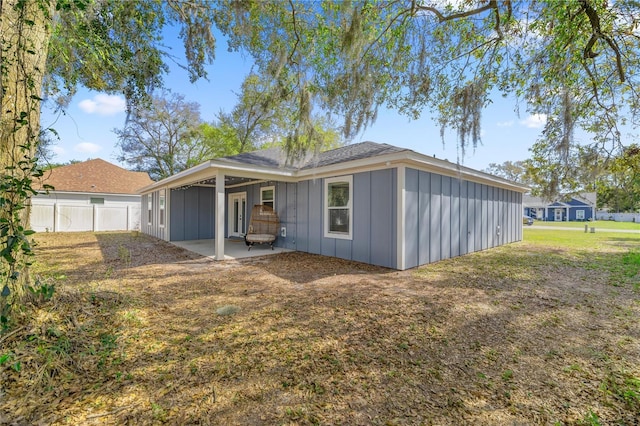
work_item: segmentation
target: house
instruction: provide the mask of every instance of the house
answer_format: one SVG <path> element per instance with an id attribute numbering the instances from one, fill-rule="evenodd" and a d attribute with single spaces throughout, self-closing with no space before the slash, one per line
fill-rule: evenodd
<path id="1" fill-rule="evenodd" d="M 274 245 L 288 249 L 337 257 L 402 270 L 428 263 L 521 240 L 522 236 L 522 196 L 529 188 L 488 174 L 392 145 L 362 142 L 307 157 L 287 165 L 283 151 L 275 148 L 211 160 L 141 189 L 143 212 L 142 232 L 167 241 L 215 239 L 215 259 L 224 259 L 224 238 L 242 238 L 247 229 L 247 213 L 254 204 L 266 204 L 275 209 L 280 219 L 281 232 Z"/>
<path id="2" fill-rule="evenodd" d="M 36 184 L 36 189 L 40 189 L 39 193 L 31 199 L 31 227 L 36 231 L 89 231 L 128 230 L 139 229 L 141 196 L 136 191 L 153 183 L 146 172 L 135 172 L 129 171 L 101 159 L 95 159 L 47 170 Z M 47 192 L 43 189 L 45 184 L 53 186 L 54 190 Z"/>
<path id="3" fill-rule="evenodd" d="M 524 214 L 538 220 L 549 221 L 587 221 L 594 220 L 595 216 L 596 202 L 596 192 L 589 192 L 568 196 L 564 196 L 552 201 L 545 200 L 542 198 L 524 194 L 523 201 Z"/>

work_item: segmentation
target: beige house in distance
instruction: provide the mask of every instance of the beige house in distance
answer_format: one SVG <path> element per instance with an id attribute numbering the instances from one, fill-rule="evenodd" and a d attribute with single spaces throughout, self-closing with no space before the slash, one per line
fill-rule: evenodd
<path id="1" fill-rule="evenodd" d="M 127 170 L 101 159 L 94 159 L 83 162 L 55 168 L 46 171 L 36 188 L 41 190 L 45 184 L 55 188 L 47 193 L 43 190 L 36 196 L 31 198 L 31 229 L 40 232 L 107 231 L 140 229 L 140 216 L 141 196 L 137 194 L 138 190 L 153 183 L 146 172 L 135 172 Z"/>

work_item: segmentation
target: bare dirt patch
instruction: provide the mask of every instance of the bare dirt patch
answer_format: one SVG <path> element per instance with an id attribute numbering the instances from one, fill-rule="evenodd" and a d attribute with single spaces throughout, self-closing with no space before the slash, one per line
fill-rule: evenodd
<path id="1" fill-rule="evenodd" d="M 0 423 L 31 424 L 362 424 L 593 424 L 638 424 L 640 404 L 640 297 L 631 281 L 611 282 L 617 272 L 606 269 L 629 250 L 615 245 L 589 253 L 520 243 L 402 272 L 309 254 L 291 253 L 234 262 L 215 262 L 146 236 L 124 233 L 39 235 L 38 260 L 34 272 L 57 284 L 55 300 L 39 308 L 25 311 L 19 331 L 0 338 L 0 353 L 11 356 L 0 368 Z"/>

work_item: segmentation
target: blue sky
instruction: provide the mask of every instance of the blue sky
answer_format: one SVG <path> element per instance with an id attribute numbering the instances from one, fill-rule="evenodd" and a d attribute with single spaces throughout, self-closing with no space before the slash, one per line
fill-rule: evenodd
<path id="1" fill-rule="evenodd" d="M 382 109 L 375 124 L 356 137 L 352 142 L 370 141 L 394 145 L 455 162 L 459 160 L 466 166 L 481 170 L 490 164 L 529 158 L 529 149 L 538 137 L 545 122 L 545 117 L 528 115 L 524 104 L 520 106 L 520 115 L 515 114 L 515 102 L 498 96 L 484 112 L 482 120 L 482 145 L 474 149 L 469 147 L 464 158 L 459 158 L 455 133 L 447 134 L 443 146 L 438 126 L 426 111 L 420 120 L 412 121 L 392 110 Z M 43 107 L 42 124 L 54 128 L 61 138 L 53 147 L 54 154 L 53 162 L 99 158 L 118 164 L 116 158 L 118 154 L 117 141 L 112 129 L 123 127 L 126 118 L 124 97 L 94 92 L 81 88 L 72 100 L 64 114 L 55 114 Z M 165 86 L 174 92 L 183 94 L 187 100 L 200 103 L 202 120 L 211 121 L 220 110 L 231 111 L 237 98 L 234 92 L 239 92 L 242 81 L 251 68 L 251 60 L 240 53 L 227 53 L 224 41 L 220 41 L 216 53 L 216 60 L 207 68 L 209 80 L 200 80 L 191 85 L 185 71 L 176 65 L 170 64 L 170 74 L 165 77 Z M 180 55 L 180 48 L 176 48 L 173 54 Z"/>

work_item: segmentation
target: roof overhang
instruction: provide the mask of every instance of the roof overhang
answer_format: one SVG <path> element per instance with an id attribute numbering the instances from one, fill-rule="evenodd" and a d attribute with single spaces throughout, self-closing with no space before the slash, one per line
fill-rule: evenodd
<path id="1" fill-rule="evenodd" d="M 241 164 L 223 160 L 210 160 L 157 182 L 139 190 L 139 194 L 145 194 L 163 188 L 176 188 L 197 184 L 214 178 L 220 170 L 224 175 L 259 180 L 274 180 L 292 182 L 394 167 L 402 165 L 426 171 L 524 193 L 530 191 L 529 187 L 454 163 L 420 154 L 409 150 L 317 167 L 313 167 L 296 170 L 290 169 L 282 169 Z"/>
<path id="2" fill-rule="evenodd" d="M 321 167 L 300 170 L 295 175 L 300 180 L 333 176 L 337 174 L 345 174 L 403 165 L 421 170 L 499 187 L 523 193 L 527 192 L 531 189 L 526 186 L 457 164 L 448 161 L 426 156 L 409 150 L 399 152 Z"/>
<path id="3" fill-rule="evenodd" d="M 297 180 L 290 170 L 285 170 L 255 166 L 244 166 L 219 160 L 210 160 L 154 183 L 139 190 L 138 194 L 145 194 L 163 188 L 177 188 L 196 184 L 208 180 L 214 179 L 220 170 L 225 176 L 234 176 L 258 180 L 275 180 L 292 182 Z"/>

